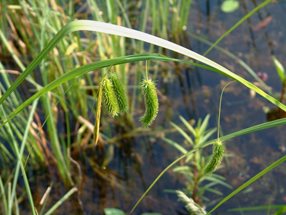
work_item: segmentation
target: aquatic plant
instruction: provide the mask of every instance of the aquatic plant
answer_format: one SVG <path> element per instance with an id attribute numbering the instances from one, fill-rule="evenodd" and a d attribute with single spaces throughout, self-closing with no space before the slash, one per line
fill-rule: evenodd
<path id="1" fill-rule="evenodd" d="M 183 182 L 184 186 L 182 190 L 185 194 L 191 197 L 194 202 L 202 206 L 205 206 L 211 200 L 207 200 L 205 192 L 210 192 L 216 195 L 222 195 L 219 191 L 215 189 L 216 186 L 221 185 L 230 188 L 230 187 L 225 181 L 224 177 L 217 174 L 212 174 L 214 170 L 218 168 L 222 160 L 224 153 L 223 145 L 219 140 L 213 143 L 213 151 L 210 156 L 206 156 L 203 150 L 205 145 L 215 132 L 216 130 L 215 128 L 211 129 L 208 128 L 208 124 L 210 116 L 208 115 L 202 120 L 200 119 L 195 125 L 191 125 L 188 121 L 181 116 L 180 117 L 181 122 L 183 123 L 184 127 L 179 126 L 173 123 L 171 123 L 175 129 L 184 139 L 183 144 L 180 144 L 169 138 L 163 138 L 167 143 L 179 151 L 180 153 L 185 154 L 192 149 L 197 151 L 196 152 L 187 156 L 185 160 L 181 162 L 179 166 L 172 168 L 175 173 L 184 175 L 184 179 Z"/>
<path id="2" fill-rule="evenodd" d="M 1 81 L 1 95 L 0 102 L 2 110 L 1 115 L 1 161 L 12 164 L 17 164 L 13 183 L 17 183 L 20 168 L 25 182 L 25 170 L 20 162 L 30 156 L 29 161 L 37 165 L 47 162 L 51 167 L 56 166 L 59 174 L 64 181 L 71 186 L 77 186 L 72 174 L 72 166 L 75 162 L 71 156 L 72 147 L 80 145 L 77 141 L 87 129 L 80 119 L 85 118 L 95 118 L 94 135 L 94 142 L 98 141 L 101 116 L 101 100 L 112 100 L 111 115 L 115 116 L 126 107 L 126 101 L 124 97 L 117 98 L 127 88 L 129 75 L 127 68 L 136 63 L 138 67 L 142 66 L 144 61 L 173 61 L 180 64 L 187 64 L 203 68 L 226 76 L 244 85 L 285 111 L 286 107 L 267 92 L 217 63 L 190 50 L 166 40 L 144 33 L 146 26 L 148 14 L 146 9 L 140 31 L 133 30 L 120 1 L 107 1 L 103 16 L 97 1 L 87 1 L 88 6 L 92 4 L 93 18 L 102 21 L 108 21 L 116 25 L 86 20 L 79 20 L 71 21 L 72 17 L 87 18 L 82 15 L 75 16 L 73 9 L 76 5 L 71 3 L 63 10 L 53 1 L 51 11 L 49 1 L 22 1 L 18 4 L 8 6 L 5 0 L 1 12 L 1 26 L 0 37 L 3 44 L 1 48 L 8 52 L 21 72 L 16 72 L 17 78 L 14 82 L 5 72 L 1 73 L 4 82 Z M 152 44 L 147 52 L 155 50 L 153 45 L 184 55 L 202 63 L 194 63 L 194 61 L 177 59 L 155 54 L 145 54 L 125 55 L 139 48 L 140 53 L 144 51 L 143 41 Z M 285 161 L 284 156 L 241 186 L 215 206 L 210 212 L 214 211 L 220 206 L 242 190 Z M 254 126 L 219 138 L 222 142 L 241 135 L 285 124 L 285 119 L 275 121 Z M 174 24 L 178 24 L 176 16 L 182 18 L 183 22 L 179 22 L 179 30 L 185 30 L 189 8 L 183 10 L 183 2 L 189 5 L 191 1 L 173 1 L 173 5 L 181 6 L 180 15 L 173 16 Z M 5 212 L 12 213 L 11 206 L 16 198 L 10 198 L 9 184 L 6 188 L 2 178 L 1 189 Z M 209 50 L 213 48 L 226 36 L 256 12 L 271 2 L 267 0 L 248 14 L 221 37 Z M 105 93 L 103 98 L 103 88 L 100 82 L 110 67 L 114 67 L 119 78 L 112 82 L 112 77 L 108 77 L 109 86 L 105 85 Z M 176 163 L 201 149 L 197 148 L 185 153 L 164 170 L 160 176 Z M 130 107 L 126 113 L 133 115 L 138 88 L 134 87 Z M 148 97 L 154 110 L 158 109 L 154 86 L 149 92 L 153 92 L 153 97 Z M 29 186 L 26 182 L 25 186 L 31 206 L 31 211 L 35 214 L 36 210 L 29 190 Z M 39 99 L 41 106 L 34 115 L 27 109 L 31 104 L 35 105 Z M 27 95 L 23 96 L 21 85 L 25 81 L 29 82 L 33 88 L 26 91 Z M 30 122 L 27 116 L 35 117 L 35 123 L 29 127 L 32 131 L 26 137 L 26 131 Z M 149 125 L 154 119 L 156 111 L 150 111 L 145 124 Z M 19 143 L 25 144 L 27 151 L 23 156 L 16 147 Z M 128 45 L 124 37 L 130 37 L 133 50 L 124 49 Z M 16 45 L 10 42 L 6 32 L 9 27 Z M 215 143 L 216 139 L 205 142 L 204 147 Z M 73 123 L 78 124 L 80 128 L 72 132 Z M 76 192 L 76 188 L 72 188 L 65 198 Z M 58 132 L 58 128 L 65 128 L 65 135 Z M 136 76 L 137 83 L 133 85 L 137 87 L 142 79 Z M 90 31 L 98 32 L 96 39 Z M 145 2 L 146 7 L 151 4 L 150 0 Z M 123 14 L 123 18 L 118 18 L 118 12 Z M 121 108 L 115 108 L 116 98 L 118 104 Z M 167 15 L 161 19 L 168 22 Z M 158 13 L 154 8 L 154 17 Z M 90 110 L 97 111 L 92 115 Z M 159 177 L 154 181 L 153 185 L 158 181 Z M 46 119 L 40 119 L 39 114 Z M 161 5 L 163 9 L 169 7 Z M 12 195 L 17 196 L 13 190 Z M 147 105 L 146 110 L 151 110 Z M 120 26 L 129 26 L 125 28 Z"/>

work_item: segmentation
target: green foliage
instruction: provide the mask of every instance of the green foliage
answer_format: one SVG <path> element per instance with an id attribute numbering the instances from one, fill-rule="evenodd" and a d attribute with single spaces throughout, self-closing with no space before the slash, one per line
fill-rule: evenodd
<path id="1" fill-rule="evenodd" d="M 141 55 L 133 55 L 116 58 L 89 64 L 82 66 L 71 71 L 66 73 L 57 79 L 51 82 L 31 96 L 14 110 L 6 117 L 2 120 L 2 125 L 4 125 L 10 121 L 12 119 L 17 116 L 18 113 L 20 112 L 31 103 L 36 99 L 39 98 L 44 95 L 50 91 L 63 84 L 70 80 L 74 79 L 90 71 L 90 70 L 104 68 L 120 64 L 134 62 L 139 61 L 152 60 L 175 61 L 177 60 L 175 59 L 166 57 L 155 54 L 156 55 L 150 54 L 145 54 Z"/>
<path id="2" fill-rule="evenodd" d="M 184 181 L 185 186 L 183 190 L 186 194 L 192 196 L 193 201 L 201 205 L 205 204 L 206 200 L 204 196 L 206 192 L 211 192 L 220 195 L 220 192 L 213 188 L 218 185 L 222 185 L 227 187 L 231 187 L 224 182 L 224 178 L 218 175 L 212 174 L 208 174 L 213 172 L 220 164 L 222 160 L 223 156 L 224 149 L 222 144 L 220 141 L 216 141 L 213 145 L 213 152 L 210 158 L 208 163 L 206 165 L 206 157 L 203 153 L 203 149 L 206 145 L 209 139 L 215 133 L 216 129 L 208 129 L 209 115 L 207 115 L 204 120 L 198 120 L 196 126 L 191 125 L 187 120 L 180 116 L 180 119 L 185 127 L 181 127 L 173 123 L 170 124 L 184 137 L 184 144 L 180 144 L 168 138 L 164 138 L 165 141 L 181 153 L 186 154 L 190 149 L 194 149 L 196 151 L 188 155 L 185 160 L 178 167 L 174 167 L 173 170 L 175 173 L 184 175 L 185 180 Z"/>

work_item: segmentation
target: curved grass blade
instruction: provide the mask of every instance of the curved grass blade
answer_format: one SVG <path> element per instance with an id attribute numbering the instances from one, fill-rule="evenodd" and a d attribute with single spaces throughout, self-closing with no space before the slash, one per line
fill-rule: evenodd
<path id="1" fill-rule="evenodd" d="M 286 119 L 284 118 L 282 119 L 280 119 L 269 122 L 267 122 L 252 126 L 227 135 L 220 137 L 221 142 L 222 141 L 226 141 L 234 138 L 237 137 L 245 135 L 256 132 L 264 130 L 271 128 L 277 127 L 279 126 L 286 125 Z"/>
<path id="2" fill-rule="evenodd" d="M 162 56 L 155 54 L 142 54 L 140 55 L 133 55 L 116 58 L 108 60 L 101 61 L 96 63 L 88 64 L 75 69 L 71 71 L 66 73 L 59 78 L 55 80 L 48 84 L 36 93 L 27 99 L 10 114 L 8 115 L 6 119 L 2 120 L 0 127 L 1 126 L 2 126 L 13 118 L 22 110 L 26 107 L 32 102 L 46 93 L 54 89 L 63 83 L 80 76 L 90 71 L 120 64 L 129 63 L 139 61 L 153 60 L 168 61 L 179 61 L 176 59 L 170 58 Z"/>
<path id="3" fill-rule="evenodd" d="M 24 150 L 26 145 L 29 132 L 29 129 L 33 119 L 34 113 L 35 113 L 38 102 L 38 100 L 35 100 L 34 102 L 28 118 L 27 124 L 25 129 L 23 139 L 21 145 L 21 147 L 16 149 L 17 157 L 18 159 L 17 164 L 15 170 L 11 194 L 11 200 L 12 198 L 13 200 L 16 195 L 16 188 L 19 176 L 20 168 L 22 173 L 22 174 L 29 202 L 30 206 L 31 206 L 32 214 L 35 215 L 37 214 L 37 211 L 34 205 L 32 194 L 28 179 L 23 162 L 23 158 Z M 11 214 L 13 205 L 12 206 L 13 201 L 9 201 L 9 212 L 6 214 Z"/>
<path id="4" fill-rule="evenodd" d="M 49 215 L 54 214 L 54 213 L 66 200 L 76 192 L 78 191 L 78 189 L 74 187 L 74 188 L 71 189 L 59 200 L 45 213 L 45 215 Z"/>
<path id="5" fill-rule="evenodd" d="M 130 38 L 135 39 L 159 46 L 168 49 L 186 56 L 196 60 L 214 68 L 220 71 L 220 73 L 231 78 L 239 82 L 263 97 L 278 107 L 285 111 L 286 111 L 286 106 L 253 84 L 243 78 L 217 63 L 197 53 L 181 46 L 171 42 L 149 34 L 135 30 L 124 27 L 102 22 L 87 20 L 76 20 L 69 23 L 62 28 L 40 53 L 25 70 L 7 90 L 0 99 L 0 106 L 4 101 L 24 80 L 36 67 L 41 61 L 56 44 L 67 34 L 72 32 L 81 31 L 92 31 L 109 34 Z M 266 0 L 264 4 L 270 2 L 270 0 Z"/>

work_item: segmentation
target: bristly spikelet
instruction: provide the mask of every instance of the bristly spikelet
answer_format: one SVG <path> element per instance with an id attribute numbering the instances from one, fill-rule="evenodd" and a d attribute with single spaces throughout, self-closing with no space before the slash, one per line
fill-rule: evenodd
<path id="1" fill-rule="evenodd" d="M 113 73 L 109 75 L 109 77 L 112 83 L 113 87 L 117 100 L 117 101 L 119 108 L 119 112 L 126 112 L 128 110 L 128 106 L 127 93 L 123 85 L 119 79 L 117 75 L 118 74 Z"/>
<path id="2" fill-rule="evenodd" d="M 159 106 L 157 92 L 155 84 L 152 80 L 144 80 L 141 86 L 144 94 L 145 104 L 145 111 L 144 115 L 140 118 L 141 123 L 146 127 L 148 127 L 153 121 L 156 117 L 158 113 L 158 110 Z"/>
<path id="3" fill-rule="evenodd" d="M 102 86 L 103 95 L 104 101 L 109 112 L 113 117 L 117 116 L 119 112 L 119 106 L 117 101 L 116 94 L 113 87 L 111 80 L 106 77 L 104 77 L 101 82 Z"/>
<path id="4" fill-rule="evenodd" d="M 217 140 L 213 145 L 213 152 L 210 160 L 206 166 L 205 169 L 205 174 L 206 174 L 210 173 L 214 171 L 218 168 L 222 161 L 224 154 L 224 147 L 221 141 L 219 140 Z"/>

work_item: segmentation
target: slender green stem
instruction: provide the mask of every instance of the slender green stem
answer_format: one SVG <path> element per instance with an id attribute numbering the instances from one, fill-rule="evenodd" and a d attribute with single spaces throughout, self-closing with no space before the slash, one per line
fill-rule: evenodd
<path id="1" fill-rule="evenodd" d="M 30 206 L 31 204 L 32 214 L 35 215 L 36 215 L 35 206 L 34 208 L 33 199 L 30 190 L 29 182 L 26 174 L 25 171 L 24 165 L 23 165 L 22 161 L 20 161 L 20 166 L 23 177 L 24 183 L 28 194 L 29 200 Z M 16 137 L 13 134 L 12 127 L 12 123 L 11 125 L 10 123 L 5 125 L 9 134 L 11 138 L 12 146 L 16 155 L 18 160 L 20 160 L 23 158 L 18 156 L 21 154 L 20 153 L 17 143 Z M 8 215 L 9 215 L 13 212 L 11 211 L 12 209 L 11 202 L 15 201 L 14 200 L 13 196 L 15 196 L 15 195 L 12 191 L 11 183 L 9 183 L 8 200 Z M 6 113 L 3 107 L 4 106 L 0 106 L 2 112 L 5 117 L 6 115 Z M 34 105 L 34 112 L 36 107 Z M 30 115 L 30 120 L 32 116 L 33 115 Z"/>
<path id="2" fill-rule="evenodd" d="M 151 184 L 148 188 L 141 196 L 132 208 L 129 213 L 130 214 L 132 214 L 135 210 L 137 207 L 147 195 L 154 186 L 159 180 L 170 168 L 176 164 L 181 160 L 185 158 L 199 149 L 197 149 L 195 150 L 189 151 L 189 152 L 181 156 L 175 160 L 164 169 L 156 178 Z"/>
<path id="3" fill-rule="evenodd" d="M 226 88 L 232 83 L 234 82 L 230 82 L 226 84 L 223 88 L 220 95 L 219 102 L 218 118 L 217 125 L 217 140 L 219 140 L 220 136 L 220 127 L 221 129 L 220 125 L 221 115 L 222 101 L 223 95 Z"/>
<path id="4" fill-rule="evenodd" d="M 3 208 L 5 214 L 9 213 L 8 212 L 8 209 L 7 198 L 4 185 L 2 179 L 1 174 L 0 176 L 0 187 L 1 195 L 3 206 L 4 210 Z"/>
<path id="5" fill-rule="evenodd" d="M 145 80 L 149 80 L 148 75 L 148 70 L 149 72 L 148 67 L 149 69 L 148 65 L 148 61 L 145 61 Z"/>
<path id="6" fill-rule="evenodd" d="M 16 187 L 18 179 L 20 166 L 21 168 L 23 176 L 24 175 L 25 175 L 25 171 L 23 163 L 22 164 L 24 150 L 26 145 L 30 127 L 30 125 L 32 121 L 38 102 L 38 100 L 35 100 L 31 110 L 30 113 L 27 123 L 27 124 L 22 141 L 20 150 L 18 155 L 17 153 L 17 156 L 18 160 L 15 171 L 14 176 L 13 185 L 12 183 L 11 199 L 13 200 L 16 192 Z M 29 198 L 29 202 L 31 206 L 32 212 L 33 214 L 37 214 L 35 212 L 34 202 L 33 204 L 33 199 L 30 188 L 29 183 L 26 176 L 25 176 L 24 176 L 26 192 L 27 192 Z M 12 211 L 13 201 L 9 201 L 9 209 L 10 213 Z M 10 214 L 9 211 L 8 214 Z"/>

